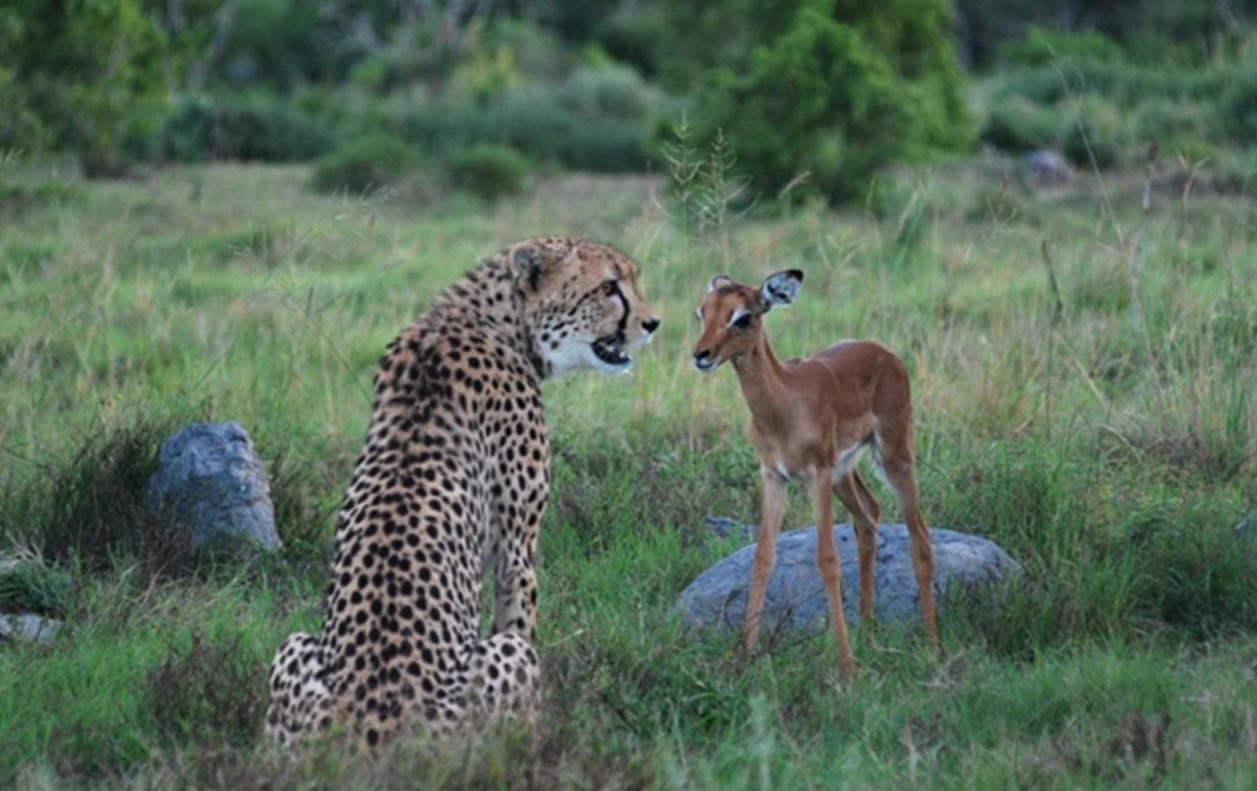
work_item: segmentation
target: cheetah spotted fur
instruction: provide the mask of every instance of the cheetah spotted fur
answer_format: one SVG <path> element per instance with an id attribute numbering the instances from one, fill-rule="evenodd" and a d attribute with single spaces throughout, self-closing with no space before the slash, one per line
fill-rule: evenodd
<path id="1" fill-rule="evenodd" d="M 337 519 L 332 580 L 324 603 L 325 623 L 319 634 L 296 633 L 281 643 L 271 667 L 266 732 L 283 747 L 335 725 L 346 728 L 371 749 L 408 728 L 439 738 L 510 716 L 533 718 L 539 694 L 540 665 L 534 642 L 538 600 L 536 558 L 538 531 L 548 494 L 550 452 L 539 387 L 543 379 L 571 370 L 625 371 L 631 366 L 630 350 L 647 340 L 659 323 L 636 289 L 637 265 L 610 246 L 568 238 L 545 238 L 518 243 L 487 259 L 438 296 L 429 310 L 388 346 L 377 375 L 370 428 Z M 492 634 L 481 633 L 481 582 L 490 569 L 495 574 Z"/>

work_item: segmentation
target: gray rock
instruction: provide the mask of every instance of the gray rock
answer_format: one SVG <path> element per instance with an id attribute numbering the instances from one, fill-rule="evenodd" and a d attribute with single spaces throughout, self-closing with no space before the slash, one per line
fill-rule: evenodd
<path id="1" fill-rule="evenodd" d="M 709 517 L 704 518 L 705 526 L 721 538 L 727 538 L 731 537 L 742 540 L 755 541 L 758 531 L 758 524 L 747 524 L 731 519 L 723 517 Z"/>
<path id="2" fill-rule="evenodd" d="M 62 624 L 59 620 L 39 616 L 31 614 L 0 614 L 0 640 L 7 640 L 23 642 L 33 642 L 42 645 L 47 645 L 54 639 Z"/>
<path id="3" fill-rule="evenodd" d="M 1240 537 L 1257 540 L 1257 513 L 1253 513 L 1237 522 L 1233 529 L 1235 534 Z"/>
<path id="4" fill-rule="evenodd" d="M 1064 183 L 1072 176 L 1072 169 L 1066 160 L 1058 152 L 1050 150 L 1039 150 L 1027 154 L 1025 158 L 1026 167 L 1032 180 L 1039 186 Z"/>
<path id="5" fill-rule="evenodd" d="M 170 518 L 182 529 L 188 531 L 193 547 L 215 549 L 252 545 L 272 551 L 282 546 L 276 531 L 266 474 L 247 433 L 238 422 L 200 423 L 187 425 L 165 441 L 160 450 L 160 467 L 148 483 L 145 494 L 147 507 Z"/>
<path id="6" fill-rule="evenodd" d="M 767 587 L 762 627 L 767 631 L 782 623 L 794 628 L 816 628 L 828 622 L 828 605 L 815 563 L 815 530 L 807 528 L 780 533 L 778 537 L 776 565 Z M 751 545 L 739 549 L 702 573 L 682 592 L 675 609 L 690 627 L 720 626 L 732 629 L 740 628 L 744 617 L 755 547 Z M 976 587 L 1021 572 L 1021 567 L 993 542 L 980 537 L 943 529 L 930 529 L 934 552 L 936 601 L 953 586 Z M 876 618 L 884 623 L 919 617 L 919 593 L 912 568 L 907 527 L 901 524 L 881 524 L 878 530 L 874 588 Z M 858 562 L 854 532 L 848 523 L 834 526 L 836 544 L 841 561 L 844 613 L 849 625 L 858 625 Z M 731 520 L 708 518 L 707 523 L 714 531 L 742 535 L 755 533 L 755 529 Z"/>

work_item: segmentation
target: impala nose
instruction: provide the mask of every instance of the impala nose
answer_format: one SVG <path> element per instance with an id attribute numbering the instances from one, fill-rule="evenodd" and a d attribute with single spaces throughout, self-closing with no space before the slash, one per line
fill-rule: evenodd
<path id="1" fill-rule="evenodd" d="M 701 350 L 694 353 L 693 358 L 693 365 L 699 370 L 705 372 L 710 371 L 715 366 L 716 360 L 712 358 L 709 350 Z"/>

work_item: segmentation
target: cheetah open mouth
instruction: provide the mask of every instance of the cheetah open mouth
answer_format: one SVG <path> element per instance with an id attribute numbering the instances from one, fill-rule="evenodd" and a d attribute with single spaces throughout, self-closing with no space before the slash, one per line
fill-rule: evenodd
<path id="1" fill-rule="evenodd" d="M 598 339 L 592 343 L 591 348 L 598 359 L 609 366 L 616 367 L 624 367 L 632 364 L 632 357 L 624 350 L 625 342 L 623 337 L 619 334 Z"/>

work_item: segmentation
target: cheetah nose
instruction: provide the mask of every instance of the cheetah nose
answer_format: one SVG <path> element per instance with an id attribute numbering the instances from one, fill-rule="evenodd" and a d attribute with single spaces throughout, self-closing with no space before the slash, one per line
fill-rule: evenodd
<path id="1" fill-rule="evenodd" d="M 642 321 L 642 327 L 649 333 L 654 333 L 661 324 L 661 320 L 657 318 Z"/>

